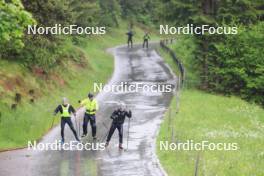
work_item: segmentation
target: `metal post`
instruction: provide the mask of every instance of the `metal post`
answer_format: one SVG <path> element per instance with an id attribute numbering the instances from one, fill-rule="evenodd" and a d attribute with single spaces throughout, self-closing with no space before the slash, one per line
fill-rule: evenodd
<path id="1" fill-rule="evenodd" d="M 198 176 L 199 163 L 200 157 L 200 152 L 198 152 L 195 164 L 195 171 L 194 176 Z"/>

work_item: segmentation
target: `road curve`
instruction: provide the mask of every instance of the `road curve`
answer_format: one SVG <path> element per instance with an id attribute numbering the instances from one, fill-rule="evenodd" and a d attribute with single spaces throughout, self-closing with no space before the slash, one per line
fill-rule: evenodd
<path id="1" fill-rule="evenodd" d="M 161 167 L 155 154 L 155 139 L 164 113 L 174 93 L 163 93 L 144 91 L 132 92 L 102 92 L 98 94 L 96 98 L 101 108 L 97 114 L 97 128 L 99 140 L 104 142 L 107 131 L 111 122 L 109 117 L 115 107 L 116 103 L 121 100 L 127 104 L 128 108 L 132 110 L 133 115 L 130 125 L 129 145 L 127 150 L 121 151 L 117 148 L 118 144 L 118 136 L 116 131 L 107 149 L 102 151 L 34 151 L 25 149 L 0 153 L 0 171 L 1 175 L 5 175 L 14 176 L 19 174 L 21 176 L 44 176 L 49 175 L 58 176 L 65 175 L 84 176 L 89 175 L 116 176 L 123 175 L 135 176 L 166 175 Z M 131 50 L 124 46 L 113 48 L 109 50 L 115 56 L 115 70 L 113 75 L 107 86 L 118 85 L 122 82 L 129 84 L 143 83 L 144 85 L 161 84 L 175 84 L 175 77 L 163 60 L 154 49 L 158 44 L 151 44 L 151 49 L 143 49 L 138 45 Z M 60 138 L 60 127 L 57 126 L 44 136 L 41 142 L 52 142 Z M 77 112 L 77 124 L 82 123 L 83 109 Z M 124 147 L 126 147 L 127 131 L 127 120 L 124 126 Z M 73 139 L 71 131 L 66 126 L 66 140 Z M 92 142 L 91 135 L 82 142 Z"/>

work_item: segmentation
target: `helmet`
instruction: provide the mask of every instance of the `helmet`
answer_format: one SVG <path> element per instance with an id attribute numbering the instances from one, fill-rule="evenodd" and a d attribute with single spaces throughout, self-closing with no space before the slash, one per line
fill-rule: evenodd
<path id="1" fill-rule="evenodd" d="M 88 96 L 88 98 L 93 98 L 95 96 L 91 93 L 89 93 Z"/>
<path id="2" fill-rule="evenodd" d="M 64 104 L 68 104 L 68 99 L 65 97 L 62 98 L 62 103 Z"/>

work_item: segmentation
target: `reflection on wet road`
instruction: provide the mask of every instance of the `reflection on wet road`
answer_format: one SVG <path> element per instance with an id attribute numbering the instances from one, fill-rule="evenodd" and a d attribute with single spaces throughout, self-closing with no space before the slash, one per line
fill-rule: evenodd
<path id="1" fill-rule="evenodd" d="M 143 91 L 135 92 L 102 92 L 96 97 L 100 105 L 100 109 L 97 115 L 97 128 L 99 140 L 105 142 L 105 136 L 108 131 L 111 121 L 109 117 L 114 109 L 118 101 L 122 101 L 127 104 L 127 108 L 132 110 L 133 115 L 130 124 L 129 145 L 127 150 L 121 151 L 118 148 L 118 135 L 116 130 L 113 136 L 109 146 L 106 150 L 102 151 L 29 151 L 25 149 L 16 151 L 0 153 L 0 171 L 1 175 L 45 175 L 57 175 L 61 176 L 66 175 L 72 176 L 99 175 L 107 176 L 142 175 L 164 175 L 163 171 L 159 166 L 155 153 L 155 139 L 164 113 L 172 97 L 172 92 L 166 93 Z M 175 78 L 154 49 L 142 49 L 138 47 L 131 49 L 124 47 L 118 47 L 111 50 L 115 57 L 115 71 L 108 85 L 117 85 L 124 81 L 130 84 L 134 84 L 141 83 L 145 85 L 160 84 L 175 84 Z M 51 142 L 60 138 L 60 128 L 56 127 L 48 134 L 44 137 L 42 142 Z M 127 148 L 127 120 L 124 125 L 124 147 Z M 66 127 L 66 139 L 73 139 L 71 131 Z M 79 117 L 77 121 L 82 121 L 83 110 L 80 110 L 77 115 Z M 83 142 L 92 142 L 90 136 Z"/>

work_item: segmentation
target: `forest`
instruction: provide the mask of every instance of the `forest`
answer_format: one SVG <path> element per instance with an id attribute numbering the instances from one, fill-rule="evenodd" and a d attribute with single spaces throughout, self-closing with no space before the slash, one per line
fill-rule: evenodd
<path id="1" fill-rule="evenodd" d="M 72 49 L 65 46 L 69 40 L 78 45 L 85 36 L 79 36 L 31 35 L 26 35 L 26 29 L 28 25 L 51 26 L 55 24 L 59 24 L 63 25 L 74 24 L 78 26 L 106 26 L 110 28 L 118 28 L 121 20 L 127 21 L 132 27 L 134 23 L 139 23 L 147 25 L 158 30 L 159 24 L 169 24 L 179 26 L 189 24 L 196 26 L 207 24 L 211 26 L 236 26 L 238 29 L 238 34 L 234 35 L 188 35 L 174 36 L 180 44 L 180 42 L 187 44 L 192 50 L 193 59 L 192 57 L 193 68 L 200 75 L 199 88 L 210 92 L 215 92 L 226 95 L 238 95 L 244 99 L 264 105 L 264 54 L 263 50 L 264 46 L 264 2 L 260 0 L 186 0 L 90 0 L 39 0 L 35 1 L 27 0 L 0 0 L 0 59 L 20 63 L 29 70 L 37 66 L 48 72 L 61 62 L 63 59 L 71 57 L 72 53 Z"/>

